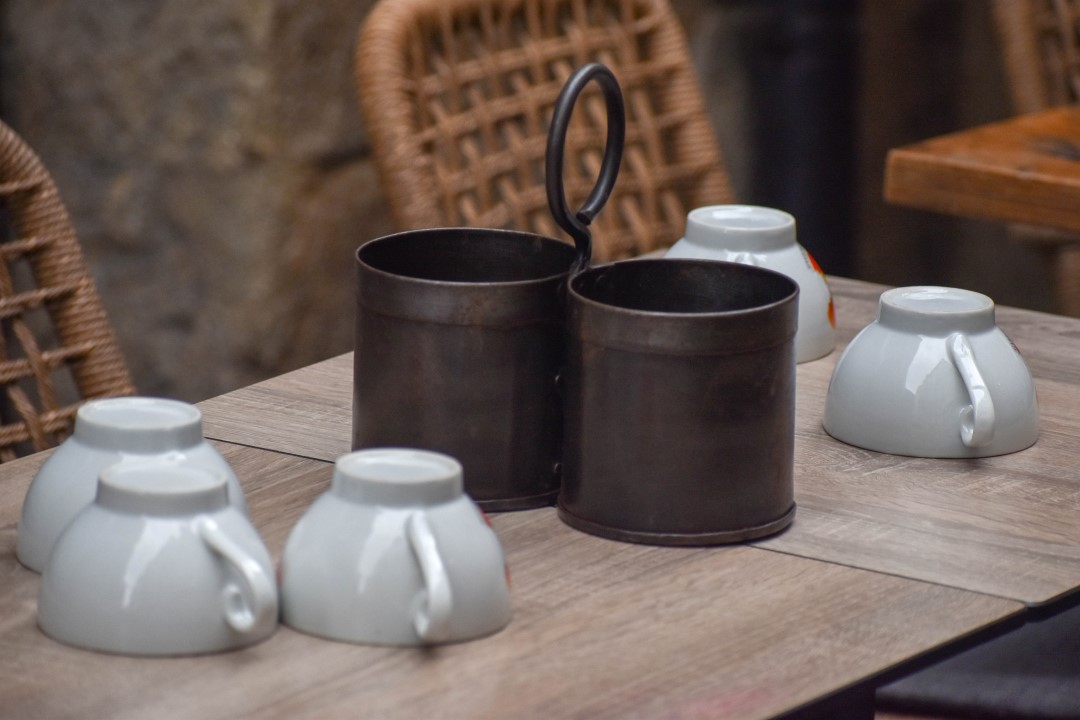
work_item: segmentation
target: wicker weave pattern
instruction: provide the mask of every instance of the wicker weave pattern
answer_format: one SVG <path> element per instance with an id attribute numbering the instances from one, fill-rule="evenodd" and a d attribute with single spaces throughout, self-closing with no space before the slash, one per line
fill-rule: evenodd
<path id="1" fill-rule="evenodd" d="M 0 122 L 0 199 L 12 237 L 0 243 L 0 413 L 0 461 L 51 447 L 70 433 L 77 407 L 83 399 L 131 394 L 134 388 L 85 263 L 72 226 L 54 184 L 38 158 L 12 129 Z"/>
<path id="2" fill-rule="evenodd" d="M 632 256 L 669 244 L 680 237 L 689 208 L 731 201 L 731 191 L 692 70 L 682 30 L 665 0 L 382 0 L 372 11 L 361 32 L 357 53 L 357 78 L 361 108 L 373 142 L 376 161 L 398 225 L 404 229 L 458 225 L 524 229 L 562 238 L 547 210 L 543 168 L 548 123 L 555 98 L 572 71 L 589 60 L 599 60 L 616 72 L 627 104 L 627 146 L 622 170 L 611 201 L 594 224 L 596 261 Z M 602 160 L 605 124 L 601 94 L 588 90 L 581 99 L 567 143 L 566 184 L 573 208 L 588 194 Z"/>

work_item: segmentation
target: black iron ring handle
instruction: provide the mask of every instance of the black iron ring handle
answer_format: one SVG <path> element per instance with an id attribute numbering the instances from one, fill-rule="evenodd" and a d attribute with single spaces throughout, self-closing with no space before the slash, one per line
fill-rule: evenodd
<path id="1" fill-rule="evenodd" d="M 605 204 L 614 186 L 622 159 L 625 136 L 625 110 L 621 90 L 613 73 L 601 63 L 591 62 L 577 69 L 565 84 L 556 101 L 548 135 L 545 164 L 547 197 L 550 211 L 558 224 L 574 239 L 576 250 L 575 271 L 586 268 L 591 261 L 592 243 L 589 225 Z M 586 85 L 593 80 L 598 83 L 604 95 L 607 117 L 607 130 L 604 156 L 596 184 L 581 208 L 572 214 L 566 199 L 563 173 L 566 139 L 571 116 L 578 97 Z"/>

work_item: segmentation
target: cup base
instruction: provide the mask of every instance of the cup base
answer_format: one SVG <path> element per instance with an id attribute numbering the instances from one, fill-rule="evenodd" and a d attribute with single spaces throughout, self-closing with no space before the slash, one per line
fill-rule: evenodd
<path id="1" fill-rule="evenodd" d="M 202 642 L 191 642 L 187 639 L 174 642 L 141 642 L 138 638 L 126 640 L 116 636 L 107 640 L 97 640 L 83 637 L 69 636 L 64 631 L 54 632 L 54 628 L 49 628 L 38 618 L 37 627 L 43 635 L 61 644 L 84 651 L 117 656 L 149 658 L 178 658 L 216 655 L 245 649 L 267 641 L 277 632 L 277 623 L 270 631 L 250 637 L 224 638 Z"/>
<path id="2" fill-rule="evenodd" d="M 560 502 L 558 508 L 558 514 L 561 520 L 571 527 L 586 533 L 617 541 L 641 544 L 667 546 L 706 546 L 738 543 L 758 539 L 775 534 L 787 528 L 795 516 L 796 506 L 794 502 L 783 515 L 776 519 L 763 524 L 744 528 L 700 533 L 661 533 L 630 530 L 603 525 L 580 517 L 572 513 Z"/>
<path id="3" fill-rule="evenodd" d="M 509 620 L 495 627 L 467 635 L 457 636 L 435 642 L 426 642 L 418 639 L 388 638 L 385 634 L 369 635 L 363 632 L 346 632 L 336 633 L 328 629 L 307 627 L 302 623 L 293 624 L 287 617 L 282 620 L 282 624 L 297 632 L 323 640 L 343 644 L 376 647 L 420 648 L 433 648 L 442 646 L 463 644 L 485 639 L 502 632 L 509 624 Z"/>
<path id="4" fill-rule="evenodd" d="M 967 447 L 958 440 L 951 445 L 918 446 L 892 436 L 876 440 L 859 438 L 842 429 L 832 428 L 823 424 L 823 429 L 833 439 L 853 447 L 884 454 L 905 457 L 951 460 L 989 458 L 1017 453 L 1031 448 L 1038 440 L 1037 429 L 1029 435 L 1019 437 L 1010 442 L 993 443 L 984 447 Z"/>
<path id="5" fill-rule="evenodd" d="M 554 505 L 559 493 L 558 488 L 539 494 L 514 498 L 503 498 L 482 500 L 472 497 L 473 501 L 485 512 L 497 512 L 527 510 Z"/>

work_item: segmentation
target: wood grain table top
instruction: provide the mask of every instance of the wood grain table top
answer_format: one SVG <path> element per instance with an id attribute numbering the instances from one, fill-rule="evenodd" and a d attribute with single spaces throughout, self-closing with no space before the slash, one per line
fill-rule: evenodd
<path id="1" fill-rule="evenodd" d="M 482 640 L 428 650 L 383 648 L 328 642 L 281 627 L 267 642 L 235 652 L 191 658 L 145 659 L 106 655 L 69 648 L 47 638 L 34 626 L 39 576 L 19 566 L 13 553 L 21 499 L 45 453 L 0 466 L 0 718 L 433 718 L 763 718 L 794 711 L 874 679 L 921 656 L 999 625 L 1017 622 L 1023 606 L 1004 599 L 744 546 L 686 549 L 622 544 L 585 535 L 562 525 L 551 508 L 494 516 L 513 576 L 514 619 L 503 632 Z M 252 519 L 277 561 L 291 526 L 329 482 L 333 466 L 326 462 L 227 443 L 216 443 L 239 477 L 247 495 Z"/>
<path id="2" fill-rule="evenodd" d="M 1000 220 L 1080 232 L 1080 108 L 1060 107 L 946 135 L 891 150 L 887 156 L 884 195 L 888 202 L 957 215 Z"/>
<path id="3" fill-rule="evenodd" d="M 1002 597 L 1037 607 L 1068 597 L 1080 587 L 1080 320 L 1004 307 L 998 308 L 998 323 L 1022 352 L 1035 378 L 1041 414 L 1040 438 L 1033 448 L 1007 456 L 967 460 L 935 460 L 894 456 L 858 449 L 834 440 L 823 431 L 821 421 L 828 382 L 842 346 L 876 316 L 877 299 L 884 287 L 832 277 L 840 336 L 838 349 L 824 359 L 798 365 L 795 473 L 797 512 L 793 525 L 781 535 L 755 543 L 757 547 Z M 352 362 L 349 353 L 202 403 L 208 437 L 321 460 L 332 460 L 350 449 Z"/>

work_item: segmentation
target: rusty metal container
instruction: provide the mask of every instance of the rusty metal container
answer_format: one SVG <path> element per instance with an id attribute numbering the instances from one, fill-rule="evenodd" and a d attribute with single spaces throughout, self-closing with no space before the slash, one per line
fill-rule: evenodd
<path id="1" fill-rule="evenodd" d="M 429 449 L 451 454 L 464 465 L 467 492 L 485 510 L 512 510 L 551 504 L 558 490 L 562 414 L 556 384 L 564 347 L 564 286 L 575 257 L 574 248 L 551 238 L 521 232 L 458 228 L 412 231 L 373 240 L 357 250 L 358 309 L 355 335 L 353 449 L 398 445 Z"/>
<path id="2" fill-rule="evenodd" d="M 706 545 L 744 541 L 778 532 L 789 524 L 794 516 L 793 469 L 795 392 L 795 339 L 798 285 L 784 274 L 724 261 L 639 260 L 594 267 L 574 276 L 569 284 L 562 491 L 559 500 L 560 518 L 577 529 L 617 540 L 665 545 Z"/>
<path id="3" fill-rule="evenodd" d="M 625 136 L 625 117 L 621 94 L 610 69 L 593 62 L 572 73 L 555 104 L 547 148 L 548 195 L 557 187 L 562 205 L 555 219 L 575 237 L 574 247 L 545 236 L 515 231 L 458 228 L 409 231 L 371 241 L 356 251 L 358 292 L 354 368 L 353 448 L 404 446 L 440 451 L 458 459 L 463 464 L 466 492 L 485 510 L 517 510 L 553 503 L 558 493 L 561 432 L 561 401 L 556 382 L 564 357 L 566 280 L 588 262 L 591 246 L 587 226 L 605 204 L 617 177 Z M 609 117 L 604 158 L 597 182 L 582 208 L 571 218 L 562 193 L 562 163 L 569 118 L 581 89 L 593 79 L 602 86 Z"/>

